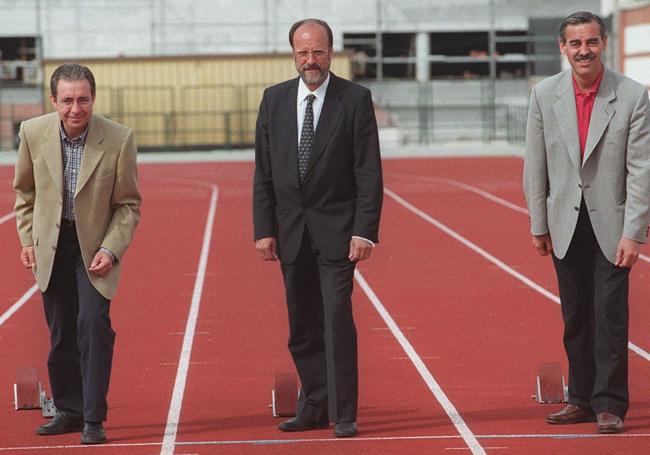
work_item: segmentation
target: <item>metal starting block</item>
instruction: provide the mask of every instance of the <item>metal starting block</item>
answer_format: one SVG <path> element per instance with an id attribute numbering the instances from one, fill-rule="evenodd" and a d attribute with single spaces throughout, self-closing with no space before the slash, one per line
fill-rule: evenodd
<path id="1" fill-rule="evenodd" d="M 538 374 L 536 380 L 536 394 L 534 397 L 537 402 L 545 404 L 555 403 L 566 403 L 568 400 L 568 393 L 560 363 L 540 363 L 538 366 Z"/>
<path id="2" fill-rule="evenodd" d="M 271 403 L 273 417 L 291 417 L 295 416 L 299 391 L 297 383 L 297 379 L 295 373 L 276 373 L 274 376 L 274 387 L 272 391 L 272 405 Z"/>
<path id="3" fill-rule="evenodd" d="M 46 396 L 46 392 L 42 389 L 40 396 L 40 400 L 42 411 L 42 417 L 54 417 L 56 414 L 56 408 L 54 405 L 52 397 L 48 399 Z"/>
<path id="4" fill-rule="evenodd" d="M 14 384 L 14 405 L 16 410 L 26 410 L 41 409 L 43 417 L 53 417 L 56 412 L 52 399 L 48 399 L 45 392 L 42 387 L 38 377 L 38 370 L 34 367 L 22 367 L 17 370 L 17 380 Z"/>

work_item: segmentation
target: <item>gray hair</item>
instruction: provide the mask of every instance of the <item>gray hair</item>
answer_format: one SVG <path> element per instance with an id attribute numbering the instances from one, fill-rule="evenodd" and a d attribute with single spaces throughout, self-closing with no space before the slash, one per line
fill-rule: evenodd
<path id="1" fill-rule="evenodd" d="M 606 39 L 606 26 L 604 20 L 599 16 L 590 12 L 584 11 L 579 11 L 571 14 L 564 19 L 559 29 L 559 38 L 562 43 L 566 43 L 566 29 L 568 25 L 577 25 L 595 22 L 599 25 L 601 39 Z"/>

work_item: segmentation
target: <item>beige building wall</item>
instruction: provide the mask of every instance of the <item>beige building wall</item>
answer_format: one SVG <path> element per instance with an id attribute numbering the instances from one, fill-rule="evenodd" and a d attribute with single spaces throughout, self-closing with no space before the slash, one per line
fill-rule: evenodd
<path id="1" fill-rule="evenodd" d="M 136 131 L 138 144 L 145 147 L 246 146 L 254 143 L 254 131 L 257 112 L 264 88 L 297 76 L 292 54 L 270 55 L 218 56 L 147 58 L 93 59 L 76 61 L 89 67 L 95 76 L 97 87 L 95 111 L 128 126 Z M 350 54 L 342 53 L 334 56 L 331 67 L 334 73 L 345 78 L 351 78 Z M 45 61 L 45 80 L 48 84 L 52 73 L 63 61 Z"/>

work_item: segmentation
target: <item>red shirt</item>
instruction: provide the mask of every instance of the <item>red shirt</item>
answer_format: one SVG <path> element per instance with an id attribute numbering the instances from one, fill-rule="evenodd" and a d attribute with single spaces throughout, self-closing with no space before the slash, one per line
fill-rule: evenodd
<path id="1" fill-rule="evenodd" d="M 582 92 L 573 76 L 573 84 L 575 96 L 577 113 L 578 127 L 581 154 L 581 158 L 584 158 L 585 147 L 589 129 L 590 119 L 594 104 L 596 94 L 598 90 L 604 74 L 604 69 L 602 69 L 599 75 L 594 82 L 591 87 L 583 91 Z"/>

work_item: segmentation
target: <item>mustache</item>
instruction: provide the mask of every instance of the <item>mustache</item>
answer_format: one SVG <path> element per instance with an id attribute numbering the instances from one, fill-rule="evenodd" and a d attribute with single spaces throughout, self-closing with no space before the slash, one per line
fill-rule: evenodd
<path id="1" fill-rule="evenodd" d="M 580 62 L 581 61 L 587 61 L 595 58 L 595 56 L 593 53 L 589 53 L 589 54 L 580 55 L 576 55 L 575 60 Z"/>
<path id="2" fill-rule="evenodd" d="M 312 65 L 306 64 L 302 66 L 303 71 L 304 70 L 321 70 L 321 69 L 320 65 L 316 64 L 310 64 Z"/>

